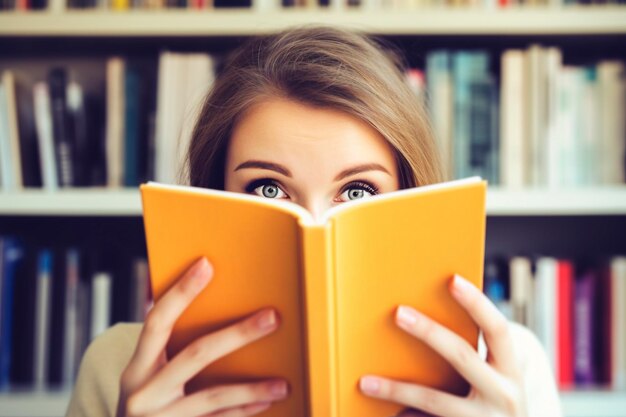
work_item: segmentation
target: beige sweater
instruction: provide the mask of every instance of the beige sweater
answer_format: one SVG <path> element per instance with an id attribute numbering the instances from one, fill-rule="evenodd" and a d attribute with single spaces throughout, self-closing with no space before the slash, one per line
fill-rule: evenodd
<path id="1" fill-rule="evenodd" d="M 99 417 L 115 416 L 119 394 L 119 377 L 133 354 L 141 329 L 142 323 L 124 323 L 115 325 L 91 343 L 82 360 L 77 381 L 67 412 L 66 417 L 76 417 L 80 416 Z M 510 323 L 516 349 L 516 357 L 524 375 L 526 406 L 529 417 L 558 417 L 562 415 L 558 394 L 545 352 L 533 334 L 522 326 Z"/>

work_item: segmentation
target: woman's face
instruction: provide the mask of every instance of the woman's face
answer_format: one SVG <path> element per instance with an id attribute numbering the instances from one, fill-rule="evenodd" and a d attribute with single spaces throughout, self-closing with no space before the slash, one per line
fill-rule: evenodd
<path id="1" fill-rule="evenodd" d="M 235 128 L 230 142 L 226 161 L 225 190 L 258 195 L 262 197 L 289 200 L 307 209 L 316 219 L 329 208 L 337 204 L 375 194 L 397 190 L 399 186 L 398 173 L 391 147 L 377 131 L 364 122 L 352 116 L 335 110 L 315 108 L 288 100 L 276 98 L 264 101 L 250 109 Z"/>

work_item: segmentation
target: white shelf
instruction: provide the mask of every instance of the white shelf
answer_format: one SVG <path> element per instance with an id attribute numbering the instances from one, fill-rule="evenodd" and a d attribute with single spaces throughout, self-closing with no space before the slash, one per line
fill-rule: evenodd
<path id="1" fill-rule="evenodd" d="M 61 417 L 65 414 L 70 398 L 70 392 L 48 393 L 25 393 L 0 394 L 0 417 Z M 626 417 L 626 392 L 593 391 L 568 392 L 561 393 L 562 404 L 565 417 Z"/>
<path id="2" fill-rule="evenodd" d="M 626 215 L 626 187 L 616 186 L 612 187 L 569 189 L 506 190 L 494 188 L 489 190 L 487 197 L 487 211 L 490 216 L 532 216 L 539 215 L 543 216 L 558 215 Z"/>
<path id="3" fill-rule="evenodd" d="M 214 10 L 206 11 L 184 10 L 132 10 L 123 12 L 78 10 L 59 13 L 6 11 L 0 12 L 0 36 L 110 36 L 117 37 L 140 36 L 243 36 L 271 32 L 297 25 L 317 23 L 363 30 L 369 33 L 388 35 L 452 35 L 475 34 L 498 35 L 543 34 L 626 34 L 626 7 L 608 5 L 588 7 L 537 7 L 521 9 L 489 10 L 477 8 L 446 8 L 386 11 L 374 10 L 284 10 L 263 12 L 250 10 Z"/>
<path id="4" fill-rule="evenodd" d="M 491 216 L 536 216 L 569 215 L 626 215 L 626 186 L 585 189 L 553 190 L 546 189 L 534 190 L 505 190 L 494 188 L 490 189 L 487 196 L 487 213 Z M 0 215 L 103 216 L 141 216 L 141 201 L 139 192 L 135 189 L 114 191 L 105 189 L 85 189 L 83 190 L 63 190 L 56 192 L 34 191 L 26 191 L 18 193 L 0 193 Z"/>
<path id="5" fill-rule="evenodd" d="M 61 190 L 56 192 L 36 191 L 32 190 L 16 193 L 0 192 L 0 215 L 50 215 L 73 216 L 135 216 L 141 214 L 141 204 L 140 195 L 137 189 L 119 190 L 114 191 L 102 188 L 88 189 Z"/>
<path id="6" fill-rule="evenodd" d="M 65 415 L 70 400 L 71 394 L 68 390 L 58 392 L 42 392 L 34 393 L 30 392 L 2 393 L 0 396 L 0 417 L 61 417 Z"/>
<path id="7" fill-rule="evenodd" d="M 564 417 L 626 417 L 626 392 L 594 391 L 578 391 L 574 392 L 562 392 L 561 395 Z"/>

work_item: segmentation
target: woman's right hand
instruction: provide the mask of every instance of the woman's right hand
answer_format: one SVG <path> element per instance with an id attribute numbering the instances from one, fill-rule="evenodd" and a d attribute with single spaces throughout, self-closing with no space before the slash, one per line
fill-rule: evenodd
<path id="1" fill-rule="evenodd" d="M 278 316 L 273 309 L 265 309 L 231 326 L 198 338 L 168 361 L 165 350 L 174 325 L 181 314 L 212 278 L 213 270 L 206 258 L 202 258 L 187 270 L 180 280 L 157 302 L 147 315 L 134 353 L 121 377 L 117 417 L 158 416 L 186 416 L 237 417 L 254 415 L 269 408 L 273 401 L 285 399 L 288 389 L 286 380 L 276 379 L 259 382 L 215 386 L 187 395 L 183 392 L 185 383 L 208 365 L 228 354 L 273 332 L 278 326 Z"/>

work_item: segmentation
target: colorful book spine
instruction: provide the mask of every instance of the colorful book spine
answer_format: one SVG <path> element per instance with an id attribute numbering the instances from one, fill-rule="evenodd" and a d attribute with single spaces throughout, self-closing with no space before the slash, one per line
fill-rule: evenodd
<path id="1" fill-rule="evenodd" d="M 2 240 L 2 254 L 0 268 L 0 284 L 2 287 L 2 299 L 0 305 L 2 310 L 0 326 L 0 390 L 5 390 L 9 388 L 11 371 L 13 338 L 13 323 L 15 319 L 13 315 L 14 301 L 14 291 L 17 268 L 23 257 L 23 249 L 22 244 L 15 238 L 5 236 Z"/>
<path id="2" fill-rule="evenodd" d="M 560 260 L 558 263 L 557 318 L 556 322 L 558 342 L 558 356 L 557 377 L 559 385 L 562 389 L 570 388 L 574 383 L 573 354 L 573 319 L 572 315 L 573 305 L 573 280 L 574 272 L 572 262 L 565 260 Z"/>
<path id="3" fill-rule="evenodd" d="M 597 370 L 595 365 L 596 345 L 596 324 L 594 321 L 594 315 L 596 308 L 596 296 L 597 298 L 596 277 L 592 271 L 588 271 L 578 277 L 575 283 L 574 316 L 575 327 L 574 336 L 574 364 L 575 380 L 578 385 L 585 386 L 589 386 L 597 383 Z"/>

